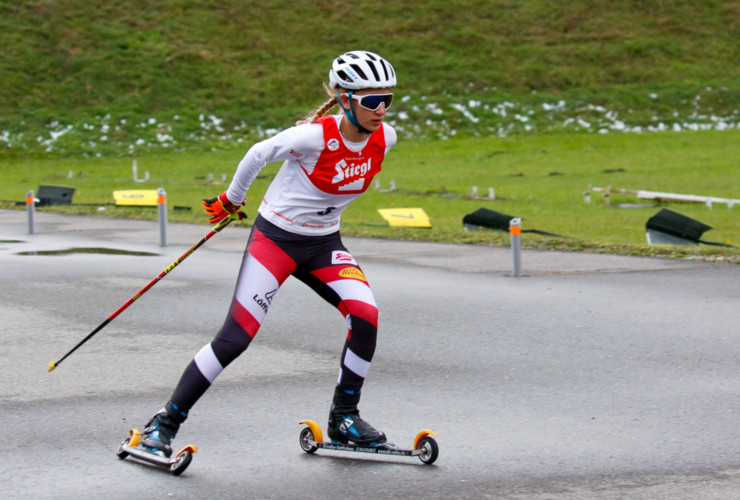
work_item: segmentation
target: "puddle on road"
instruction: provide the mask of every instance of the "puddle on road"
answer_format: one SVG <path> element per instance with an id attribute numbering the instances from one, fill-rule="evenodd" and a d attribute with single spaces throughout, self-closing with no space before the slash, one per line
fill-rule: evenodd
<path id="1" fill-rule="evenodd" d="M 135 256 L 156 256 L 159 254 L 146 252 L 123 250 L 107 248 L 91 247 L 81 247 L 79 248 L 73 248 L 62 250 L 34 251 L 19 252 L 18 255 L 32 256 L 63 255 L 78 253 L 93 254 L 120 255 Z"/>

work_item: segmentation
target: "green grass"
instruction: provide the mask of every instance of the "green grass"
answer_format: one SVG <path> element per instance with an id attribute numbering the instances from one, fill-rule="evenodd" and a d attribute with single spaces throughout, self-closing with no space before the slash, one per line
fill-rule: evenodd
<path id="1" fill-rule="evenodd" d="M 594 129 L 615 125 L 633 127 L 731 124 L 739 123 L 740 70 L 738 49 L 740 4 L 732 0 L 553 1 L 549 0 L 423 0 L 412 2 L 371 0 L 351 6 L 336 0 L 267 0 L 262 2 L 169 0 L 151 3 L 140 0 L 100 1 L 0 0 L 0 75 L 0 155 L 108 156 L 141 155 L 156 149 L 208 151 L 261 137 L 268 128 L 285 128 L 323 99 L 321 87 L 332 59 L 342 52 L 360 47 L 379 52 L 393 62 L 399 77 L 398 99 L 390 118 L 396 122 L 405 138 L 493 136 L 578 128 L 578 118 L 591 122 Z M 565 105 L 545 113 L 541 105 L 561 102 Z M 476 116 L 473 122 L 458 110 L 463 105 Z M 510 103 L 506 117 L 493 111 Z"/>
<path id="2" fill-rule="evenodd" d="M 740 262 L 740 249 L 701 245 L 697 247 L 647 246 L 645 239 L 645 223 L 660 207 L 616 208 L 617 204 L 639 202 L 629 195 L 612 195 L 610 204 L 605 203 L 602 194 L 592 193 L 590 204 L 584 201 L 584 193 L 589 186 L 652 190 L 738 199 L 736 158 L 740 157 L 740 131 L 679 133 L 539 135 L 498 139 L 474 139 L 401 141 L 384 163 L 384 169 L 377 178 L 383 190 L 394 180 L 397 192 L 367 191 L 343 215 L 343 234 L 359 236 L 500 245 L 508 245 L 508 235 L 502 231 L 464 231 L 461 217 L 481 207 L 523 218 L 523 229 L 536 229 L 567 236 L 556 238 L 524 233 L 523 247 L 643 255 L 654 255 Z M 75 186 L 74 203 L 88 206 L 39 208 L 44 210 L 156 219 L 156 208 L 111 207 L 113 189 L 166 189 L 168 196 L 169 220 L 207 224 L 200 207 L 200 198 L 211 197 L 225 190 L 228 184 L 219 182 L 223 173 L 229 180 L 244 151 L 235 150 L 212 153 L 182 153 L 153 155 L 138 160 L 139 178 L 148 170 L 151 179 L 146 183 L 134 183 L 130 158 L 95 159 L 17 160 L 3 169 L 0 200 L 21 200 L 26 191 L 44 183 Z M 667 203 L 662 205 L 715 227 L 703 236 L 706 240 L 732 244 L 740 244 L 740 205 L 730 210 L 724 204 L 709 208 L 701 204 Z M 432 229 L 387 227 L 376 209 L 422 207 L 432 219 Z M 247 195 L 247 211 L 253 219 L 262 196 L 279 165 L 271 163 L 262 172 Z M 484 197 L 493 186 L 497 200 L 470 199 L 473 185 Z M 190 211 L 173 210 L 174 206 L 190 207 Z M 107 207 L 104 212 L 97 212 L 98 205 Z M 208 174 L 213 174 L 215 182 L 208 182 Z"/>

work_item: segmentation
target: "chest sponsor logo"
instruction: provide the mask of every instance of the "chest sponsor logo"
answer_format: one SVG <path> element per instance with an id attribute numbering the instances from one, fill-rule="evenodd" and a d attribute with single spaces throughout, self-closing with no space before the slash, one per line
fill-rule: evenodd
<path id="1" fill-rule="evenodd" d="M 331 261 L 332 265 L 341 264 L 348 264 L 357 265 L 356 261 L 351 254 L 345 251 L 333 251 L 332 255 L 332 259 Z"/>
<path id="2" fill-rule="evenodd" d="M 350 267 L 343 269 L 339 272 L 339 276 L 343 278 L 348 278 L 360 280 L 364 282 L 367 282 L 363 272 L 359 268 Z"/>
<path id="3" fill-rule="evenodd" d="M 337 151 L 339 148 L 340 144 L 338 139 L 334 138 L 331 138 L 327 143 L 327 148 L 331 151 Z"/>
<path id="4" fill-rule="evenodd" d="M 333 185 L 343 183 L 345 185 L 337 187 L 340 190 L 353 190 L 362 189 L 365 175 L 370 172 L 372 159 L 368 158 L 367 162 L 347 162 L 344 158 L 335 165 L 335 170 L 336 174 L 331 181 Z"/>

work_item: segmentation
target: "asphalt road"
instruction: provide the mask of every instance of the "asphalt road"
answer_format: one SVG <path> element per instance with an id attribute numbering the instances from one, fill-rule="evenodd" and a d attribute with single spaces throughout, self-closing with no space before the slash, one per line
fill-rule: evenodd
<path id="1" fill-rule="evenodd" d="M 129 427 L 140 427 L 168 398 L 184 367 L 218 329 L 228 308 L 248 229 L 230 226 L 202 247 L 51 373 L 47 365 L 64 354 L 208 231 L 207 226 L 168 225 L 168 247 L 160 247 L 157 223 L 36 213 L 36 233 L 28 235 L 25 212 L 0 210 L 0 363 L 0 413 L 6 431 L 0 451 L 0 474 L 3 498 L 510 498 L 515 499 L 740 498 L 740 266 L 633 257 L 523 251 L 521 277 L 512 277 L 510 249 L 348 238 L 344 240 L 370 279 L 380 308 L 380 341 L 361 402 L 362 417 L 384 430 L 391 441 L 408 448 L 417 432 L 428 427 L 439 433 L 440 459 L 431 467 L 414 458 L 390 458 L 324 451 L 306 455 L 299 447 L 300 420 L 312 419 L 325 424 L 346 329 L 343 318 L 297 280 L 289 280 L 277 295 L 262 329 L 248 351 L 225 371 L 192 412 L 174 444 L 194 443 L 201 450 L 181 477 L 114 456 Z M 76 248 L 102 248 L 155 254 L 150 256 L 89 253 L 41 254 Z"/>

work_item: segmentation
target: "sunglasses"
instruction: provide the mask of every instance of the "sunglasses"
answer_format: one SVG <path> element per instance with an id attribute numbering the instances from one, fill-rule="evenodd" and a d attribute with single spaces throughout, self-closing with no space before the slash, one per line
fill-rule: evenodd
<path id="1" fill-rule="evenodd" d="M 353 99 L 358 101 L 361 107 L 371 111 L 376 111 L 382 103 L 387 111 L 391 106 L 393 98 L 393 93 L 381 94 L 373 94 L 357 95 L 350 93 L 349 96 Z"/>

